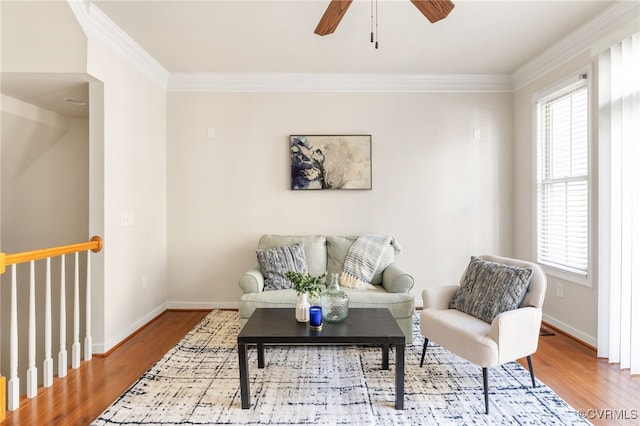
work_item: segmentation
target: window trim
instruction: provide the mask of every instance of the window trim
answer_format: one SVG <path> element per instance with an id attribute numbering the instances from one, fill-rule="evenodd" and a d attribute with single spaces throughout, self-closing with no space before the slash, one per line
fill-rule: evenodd
<path id="1" fill-rule="evenodd" d="M 592 287 L 597 273 L 594 269 L 595 261 L 595 248 L 598 243 L 594 225 L 597 221 L 597 212 L 594 212 L 594 206 L 597 206 L 597 189 L 594 185 L 597 172 L 593 166 L 597 164 L 596 149 L 593 136 L 596 126 L 593 119 L 594 115 L 594 108 L 597 104 L 593 89 L 593 75 L 592 66 L 588 65 L 540 90 L 533 93 L 531 106 L 532 126 L 531 163 L 532 167 L 532 177 L 531 181 L 532 189 L 532 251 L 534 259 L 538 260 L 538 242 L 537 238 L 538 218 L 537 209 L 538 205 L 537 182 L 538 106 L 539 101 L 557 92 L 579 83 L 583 75 L 587 74 L 588 106 L 588 119 L 589 123 L 588 136 L 588 151 L 589 155 L 588 164 L 588 237 L 589 241 L 587 257 L 587 274 L 568 271 L 546 263 L 538 262 L 547 275 L 587 287 Z"/>

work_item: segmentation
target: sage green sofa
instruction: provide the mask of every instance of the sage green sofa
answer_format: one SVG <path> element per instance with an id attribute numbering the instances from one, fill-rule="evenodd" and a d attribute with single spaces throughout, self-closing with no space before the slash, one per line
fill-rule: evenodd
<path id="1" fill-rule="evenodd" d="M 408 343 L 412 341 L 412 323 L 415 310 L 415 298 L 410 292 L 415 280 L 395 262 L 395 249 L 389 244 L 382 257 L 372 282 L 375 290 L 359 290 L 341 287 L 348 295 L 350 308 L 388 308 L 404 333 Z M 302 241 L 309 272 L 315 276 L 341 272 L 349 248 L 358 237 L 354 236 L 333 236 L 313 235 L 299 236 L 263 235 L 258 242 L 257 249 L 267 249 L 295 244 Z M 242 327 L 256 308 L 270 308 L 295 307 L 297 296 L 293 289 L 287 289 L 264 291 L 264 277 L 257 263 L 240 277 L 239 285 L 243 292 L 239 304 L 239 314 Z"/>

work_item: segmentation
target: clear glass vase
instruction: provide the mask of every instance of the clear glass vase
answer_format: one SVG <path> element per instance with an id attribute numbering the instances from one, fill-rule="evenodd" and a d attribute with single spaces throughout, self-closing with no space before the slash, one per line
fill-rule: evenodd
<path id="1" fill-rule="evenodd" d="M 348 315 L 349 301 L 349 297 L 344 291 L 340 289 L 338 282 L 338 274 L 334 273 L 330 275 L 330 283 L 322 298 L 323 317 L 326 322 L 340 322 L 345 320 Z"/>

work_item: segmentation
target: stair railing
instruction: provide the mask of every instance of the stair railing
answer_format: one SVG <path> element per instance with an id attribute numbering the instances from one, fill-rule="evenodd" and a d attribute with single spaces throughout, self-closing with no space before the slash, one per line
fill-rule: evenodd
<path id="1" fill-rule="evenodd" d="M 81 361 L 81 348 L 79 340 L 80 321 L 79 252 L 87 251 L 86 276 L 86 295 L 85 322 L 86 335 L 84 339 L 84 361 L 92 359 L 91 315 L 91 274 L 90 251 L 96 253 L 102 251 L 102 237 L 94 236 L 90 241 L 74 244 L 11 254 L 0 253 L 0 275 L 5 273 L 7 265 L 11 267 L 9 344 L 9 381 L 0 375 L 0 423 L 5 419 L 6 410 L 16 410 L 20 403 L 20 380 L 18 376 L 18 329 L 17 276 L 16 265 L 29 262 L 29 284 L 28 365 L 26 381 L 27 398 L 36 397 L 38 390 L 38 374 L 36 364 L 36 341 L 35 260 L 46 260 L 45 287 L 44 340 L 43 387 L 50 387 L 53 383 L 53 364 L 51 344 L 52 337 L 51 274 L 51 259 L 59 256 L 61 261 L 60 276 L 60 349 L 58 353 L 58 377 L 66 377 L 68 367 L 66 345 L 66 284 L 65 255 L 71 254 L 75 255 L 73 306 L 73 342 L 71 348 L 71 368 L 79 368 Z"/>

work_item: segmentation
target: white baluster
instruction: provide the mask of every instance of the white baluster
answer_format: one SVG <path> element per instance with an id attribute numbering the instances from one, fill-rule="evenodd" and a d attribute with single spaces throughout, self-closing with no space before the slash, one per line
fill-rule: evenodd
<path id="1" fill-rule="evenodd" d="M 73 333 L 72 356 L 72 368 L 77 368 L 80 366 L 81 354 L 81 346 L 79 342 L 79 320 L 80 316 L 79 307 L 79 256 L 77 251 L 75 254 L 74 292 L 73 321 Z"/>
<path id="2" fill-rule="evenodd" d="M 45 351 L 44 349 L 45 358 L 43 362 L 43 387 L 51 387 L 53 383 L 53 370 L 52 347 L 52 325 L 51 286 L 51 258 L 47 258 L 46 261 L 45 296 L 45 332 L 44 341 Z"/>
<path id="3" fill-rule="evenodd" d="M 35 303 L 35 261 L 31 260 L 30 263 L 30 274 L 29 297 L 29 309 L 28 340 L 28 358 L 27 381 L 27 398 L 34 398 L 37 394 L 37 378 L 36 355 L 36 326 Z"/>
<path id="4" fill-rule="evenodd" d="M 11 305 L 10 318 L 10 371 L 9 380 L 7 388 L 7 410 L 16 410 L 19 406 L 20 398 L 18 370 L 18 338 L 17 315 L 17 301 L 16 266 L 14 263 L 12 266 L 11 291 L 11 297 L 10 301 Z"/>
<path id="5" fill-rule="evenodd" d="M 84 341 L 84 360 L 88 361 L 92 359 L 92 347 L 91 324 L 91 317 L 92 313 L 91 308 L 91 264 L 90 260 L 91 256 L 91 251 L 87 251 L 87 260 L 86 271 L 87 275 L 86 282 L 86 301 L 85 299 L 86 307 L 86 335 Z"/>
<path id="6" fill-rule="evenodd" d="M 58 355 L 58 377 L 66 377 L 67 373 L 67 361 L 66 338 L 66 300 L 65 283 L 66 279 L 65 266 L 65 255 L 61 255 L 61 272 L 60 295 L 60 349 Z"/>

